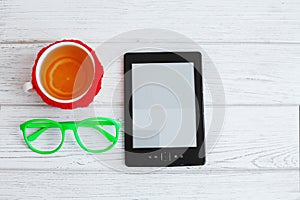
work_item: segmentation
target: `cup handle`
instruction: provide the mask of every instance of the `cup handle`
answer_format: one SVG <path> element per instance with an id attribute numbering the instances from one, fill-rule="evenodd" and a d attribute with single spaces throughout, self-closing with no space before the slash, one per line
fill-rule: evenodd
<path id="1" fill-rule="evenodd" d="M 27 93 L 34 91 L 33 90 L 33 86 L 31 82 L 26 82 L 23 86 L 23 91 Z"/>

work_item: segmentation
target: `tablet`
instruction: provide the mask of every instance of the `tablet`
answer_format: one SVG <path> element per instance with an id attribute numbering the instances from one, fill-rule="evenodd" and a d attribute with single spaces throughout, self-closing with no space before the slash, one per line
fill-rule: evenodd
<path id="1" fill-rule="evenodd" d="M 203 106 L 203 96 L 201 54 L 200 52 L 143 52 L 141 53 L 126 53 L 124 56 L 124 77 L 125 81 L 124 90 L 125 97 L 124 110 L 125 121 L 124 125 L 125 145 L 125 164 L 128 166 L 143 167 L 166 166 L 197 165 L 203 165 L 205 161 L 204 129 Z"/>

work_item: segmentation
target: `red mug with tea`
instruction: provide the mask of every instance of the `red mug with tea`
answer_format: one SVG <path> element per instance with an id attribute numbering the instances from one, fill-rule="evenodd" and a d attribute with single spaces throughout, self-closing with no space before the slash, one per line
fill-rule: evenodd
<path id="1" fill-rule="evenodd" d="M 60 40 L 62 41 L 57 41 L 40 50 L 35 61 L 32 71 L 32 81 L 24 84 L 23 89 L 26 91 L 35 90 L 43 100 L 45 102 L 50 105 L 64 109 L 71 109 L 79 107 L 86 107 L 90 104 L 101 89 L 101 83 L 103 75 L 103 68 L 98 58 L 93 50 L 89 46 L 78 40 Z"/>

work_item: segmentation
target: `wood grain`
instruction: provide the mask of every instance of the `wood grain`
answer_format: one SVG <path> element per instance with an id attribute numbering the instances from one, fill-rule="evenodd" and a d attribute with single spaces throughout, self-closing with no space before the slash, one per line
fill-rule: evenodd
<path id="1" fill-rule="evenodd" d="M 289 104 L 294 105 L 300 103 L 300 80 L 298 74 L 298 65 L 300 65 L 300 57 L 298 53 L 300 50 L 300 45 L 248 44 L 207 44 L 201 46 L 213 62 L 215 67 L 219 74 L 219 77 L 212 67 L 209 60 L 205 59 L 203 64 L 204 70 L 205 88 L 204 92 L 205 104 L 224 104 L 228 105 L 241 104 L 268 104 L 285 105 Z M 45 43 L 37 44 L 5 44 L 0 45 L 0 69 L 4 72 L 0 74 L 0 100 L 1 104 L 44 104 L 36 93 L 25 94 L 22 89 L 23 84 L 31 79 L 31 69 L 35 56 L 39 49 L 46 45 Z M 122 54 L 113 53 L 113 49 L 120 47 L 137 45 L 132 43 L 125 43 L 111 44 L 112 51 L 105 54 L 105 50 L 101 49 L 101 43 L 91 43 L 90 45 L 94 47 L 103 63 L 105 70 L 105 74 L 103 80 L 103 87 L 100 93 L 95 100 L 95 104 L 104 104 L 113 106 L 123 104 L 123 73 Z M 189 49 L 190 45 L 177 43 L 171 44 L 159 43 L 160 48 L 175 49 L 180 45 L 182 49 Z M 212 92 L 217 96 L 223 95 L 219 87 L 224 87 L 224 93 L 226 102 L 213 101 L 211 94 Z M 142 48 L 150 44 L 143 44 L 137 43 Z M 218 87 L 216 89 L 210 86 Z M 111 60 L 106 57 L 110 56 Z"/>
<path id="2" fill-rule="evenodd" d="M 215 169 L 221 170 L 280 169 L 299 169 L 299 155 L 298 114 L 297 107 L 242 107 L 225 107 L 226 114 L 222 130 L 218 132 L 215 127 L 211 126 L 211 117 L 215 109 L 222 109 L 209 107 L 205 108 L 207 162 L 206 166 L 199 168 L 208 170 Z M 19 124 L 29 119 L 36 118 L 51 118 L 58 121 L 69 120 L 77 120 L 95 116 L 105 116 L 123 120 L 123 110 L 121 107 L 112 109 L 99 107 L 70 111 L 65 111 L 45 106 L 35 107 L 37 106 L 3 106 L 1 110 L 1 119 L 4 119 L 0 123 L 1 134 L 0 141 L 2 145 L 0 147 L 0 169 L 74 169 L 96 170 L 100 168 L 103 172 L 109 170 L 129 172 L 140 172 L 149 171 L 149 169 L 127 168 L 124 164 L 124 152 L 123 131 L 116 148 L 106 153 L 98 155 L 85 153 L 76 143 L 71 133 L 67 134 L 66 141 L 60 152 L 49 156 L 40 155 L 30 151 L 25 144 L 19 129 Z M 178 170 L 185 170 L 187 168 L 179 168 Z"/>
<path id="3" fill-rule="evenodd" d="M 0 199 L 10 199 L 14 198 L 21 199 L 26 199 L 30 198 L 39 199 L 67 199 L 71 198 L 88 199 L 188 199 L 214 199 L 218 200 L 223 198 L 235 200 L 241 199 L 245 200 L 260 199 L 289 199 L 294 200 L 299 199 L 300 195 L 299 190 L 299 171 L 295 170 L 280 171 L 224 172 L 214 171 L 204 172 L 198 169 L 197 173 L 190 174 L 186 173 L 182 174 L 160 174 L 156 173 L 146 174 L 104 174 L 99 170 L 91 172 L 79 171 L 58 171 L 54 172 L 42 171 L 10 170 L 12 171 L 0 170 Z"/>
<path id="4" fill-rule="evenodd" d="M 300 17 L 299 12 L 300 2 L 296 0 L 259 0 L 247 1 L 233 0 L 221 2 L 217 0 L 205 1 L 150 0 L 110 1 L 53 0 L 49 1 L 17 0 L 0 0 L 0 151 L 0 199 L 155 199 L 273 199 L 295 200 L 300 198 L 299 171 L 299 121 L 300 87 L 299 72 L 300 56 Z M 123 76 L 121 56 L 129 50 L 149 50 L 157 48 L 161 50 L 193 50 L 197 44 L 201 47 L 201 52 L 206 52 L 210 59 L 204 59 L 205 99 L 205 116 L 207 151 L 207 165 L 200 167 L 147 168 L 128 168 L 124 166 L 123 129 L 117 146 L 113 150 L 101 155 L 88 154 L 79 148 L 71 133 L 66 135 L 66 140 L 62 149 L 57 154 L 46 156 L 33 153 L 26 147 L 19 129 L 19 124 L 31 118 L 51 118 L 58 121 L 69 120 L 78 120 L 93 116 L 104 116 L 123 120 Z M 31 68 L 38 50 L 47 44 L 62 38 L 79 38 L 95 49 L 105 67 L 105 76 L 103 80 L 103 89 L 89 108 L 70 111 L 49 107 L 42 102 L 36 93 L 26 94 L 21 89 L 24 82 L 30 80 Z M 225 108 L 225 119 L 221 132 L 211 125 L 214 112 Z M 154 34 L 149 33 L 127 37 L 114 37 L 135 29 L 155 29 Z M 222 100 L 222 86 L 226 101 L 212 101 L 212 92 Z M 173 31 L 178 34 L 165 34 L 158 31 L 163 29 Z M 219 75 L 211 67 L 212 61 Z"/>
<path id="5" fill-rule="evenodd" d="M 299 43 L 300 39 L 299 32 L 299 1 L 295 0 L 263 0 L 245 1 L 233 0 L 220 3 L 218 0 L 204 1 L 187 1 L 179 2 L 175 0 L 160 1 L 156 0 L 130 1 L 110 1 L 108 0 L 99 2 L 94 0 L 86 2 L 78 0 L 74 1 L 70 1 L 52 0 L 51 2 L 21 0 L 3 0 L 1 4 L 0 17 L 1 21 L 0 26 L 0 37 L 2 42 L 17 42 L 52 41 L 61 38 L 80 38 L 88 42 L 95 41 L 104 41 L 118 34 L 135 29 L 156 28 L 166 29 L 175 31 L 185 35 L 197 41 L 214 42 L 288 42 L 295 42 Z"/>

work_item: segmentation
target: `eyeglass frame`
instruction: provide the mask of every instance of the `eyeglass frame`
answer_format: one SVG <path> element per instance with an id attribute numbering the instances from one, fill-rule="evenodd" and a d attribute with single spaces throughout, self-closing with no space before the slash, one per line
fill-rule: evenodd
<path id="1" fill-rule="evenodd" d="M 89 118 L 79 121 L 73 121 L 59 122 L 49 119 L 42 119 L 44 118 L 37 119 L 33 119 L 25 122 L 20 125 L 20 129 L 23 133 L 24 140 L 28 147 L 33 151 L 40 154 L 52 154 L 60 150 L 64 142 L 65 138 L 65 130 L 72 130 L 74 134 L 76 140 L 80 147 L 84 150 L 90 153 L 102 153 L 108 151 L 113 148 L 116 144 L 118 140 L 119 136 L 119 131 L 121 126 L 121 122 L 114 120 L 110 118 L 102 117 L 95 117 L 93 118 Z M 78 127 L 88 127 L 96 129 L 98 131 L 111 142 L 113 143 L 104 149 L 98 150 L 93 150 L 86 147 L 82 142 L 79 136 L 77 131 Z M 45 130 L 43 130 L 46 128 L 59 128 L 61 132 L 61 141 L 57 148 L 53 150 L 47 151 L 43 151 L 36 148 L 30 143 L 38 138 Z M 112 124 L 115 128 L 116 134 L 115 137 L 105 130 L 99 127 L 100 126 L 107 125 L 111 126 Z M 28 136 L 26 134 L 26 128 L 40 128 L 40 129 Z M 35 124 L 34 122 L 40 122 Z M 44 125 L 45 126 L 41 126 L 41 124 Z"/>

